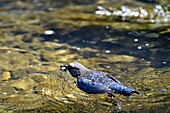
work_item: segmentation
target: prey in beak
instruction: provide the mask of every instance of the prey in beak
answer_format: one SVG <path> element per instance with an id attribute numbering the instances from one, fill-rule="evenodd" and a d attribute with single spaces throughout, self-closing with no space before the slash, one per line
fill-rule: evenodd
<path id="1" fill-rule="evenodd" d="M 69 65 L 61 65 L 60 68 L 60 70 L 66 72 L 67 70 L 67 66 Z"/>

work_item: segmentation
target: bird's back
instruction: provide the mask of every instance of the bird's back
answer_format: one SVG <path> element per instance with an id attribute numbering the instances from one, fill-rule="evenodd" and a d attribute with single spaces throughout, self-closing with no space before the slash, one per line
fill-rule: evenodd
<path id="1" fill-rule="evenodd" d="M 97 71 L 93 71 L 93 72 L 83 77 L 85 79 L 91 80 L 91 82 L 94 82 L 102 84 L 108 87 L 112 84 L 116 84 L 114 85 L 119 84 L 121 84 L 116 78 L 108 76 L 108 75 L 102 72 Z"/>
<path id="2" fill-rule="evenodd" d="M 129 87 L 124 86 L 122 83 L 115 78 L 106 74 L 102 72 L 97 71 L 93 71 L 93 72 L 78 79 L 79 84 L 80 86 L 78 87 L 88 93 L 119 93 L 123 95 L 128 97 L 131 96 L 132 93 L 136 93 L 139 94 L 139 92 Z"/>

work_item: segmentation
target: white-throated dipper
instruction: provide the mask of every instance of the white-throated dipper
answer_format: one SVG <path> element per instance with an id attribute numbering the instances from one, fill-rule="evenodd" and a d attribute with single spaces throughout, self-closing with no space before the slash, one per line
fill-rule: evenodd
<path id="1" fill-rule="evenodd" d="M 140 92 L 129 87 L 124 86 L 121 82 L 112 76 L 109 76 L 109 75 L 99 71 L 94 71 L 87 68 L 81 64 L 77 62 L 73 62 L 67 65 L 64 65 L 60 66 L 62 71 L 66 71 L 68 70 L 71 75 L 72 76 L 76 78 L 77 78 L 77 84 L 78 88 L 79 88 L 83 91 L 89 94 L 100 94 L 105 93 L 109 94 L 118 93 L 127 97 L 130 97 L 133 93 L 140 94 Z"/>

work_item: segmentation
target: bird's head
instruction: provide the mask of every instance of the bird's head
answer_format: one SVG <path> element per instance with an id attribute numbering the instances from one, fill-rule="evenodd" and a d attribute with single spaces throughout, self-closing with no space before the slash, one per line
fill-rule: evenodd
<path id="1" fill-rule="evenodd" d="M 68 70 L 71 76 L 78 78 L 80 76 L 82 76 L 86 74 L 91 72 L 92 71 L 81 64 L 77 62 L 73 62 L 67 65 L 62 65 L 60 66 L 62 71 L 66 71 L 65 72 Z"/>

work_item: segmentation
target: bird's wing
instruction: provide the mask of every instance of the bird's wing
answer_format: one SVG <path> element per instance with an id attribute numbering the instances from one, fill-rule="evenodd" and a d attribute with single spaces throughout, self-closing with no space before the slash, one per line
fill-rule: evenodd
<path id="1" fill-rule="evenodd" d="M 79 88 L 85 92 L 91 94 L 95 94 L 108 93 L 112 93 L 115 92 L 111 90 L 111 89 L 104 85 L 100 83 L 96 82 L 92 82 L 91 80 L 84 78 L 80 78 L 77 80 L 78 86 Z"/>
<path id="2" fill-rule="evenodd" d="M 103 78 L 101 79 L 109 78 L 116 83 L 121 84 L 122 86 L 122 84 L 119 80 L 114 77 L 109 75 L 102 72 L 95 71 L 95 74 L 92 75 L 97 75 L 98 77 L 96 78 Z"/>
<path id="3" fill-rule="evenodd" d="M 122 85 L 122 84 L 119 80 L 114 77 L 107 74 L 106 76 L 113 80 L 115 82 Z"/>

